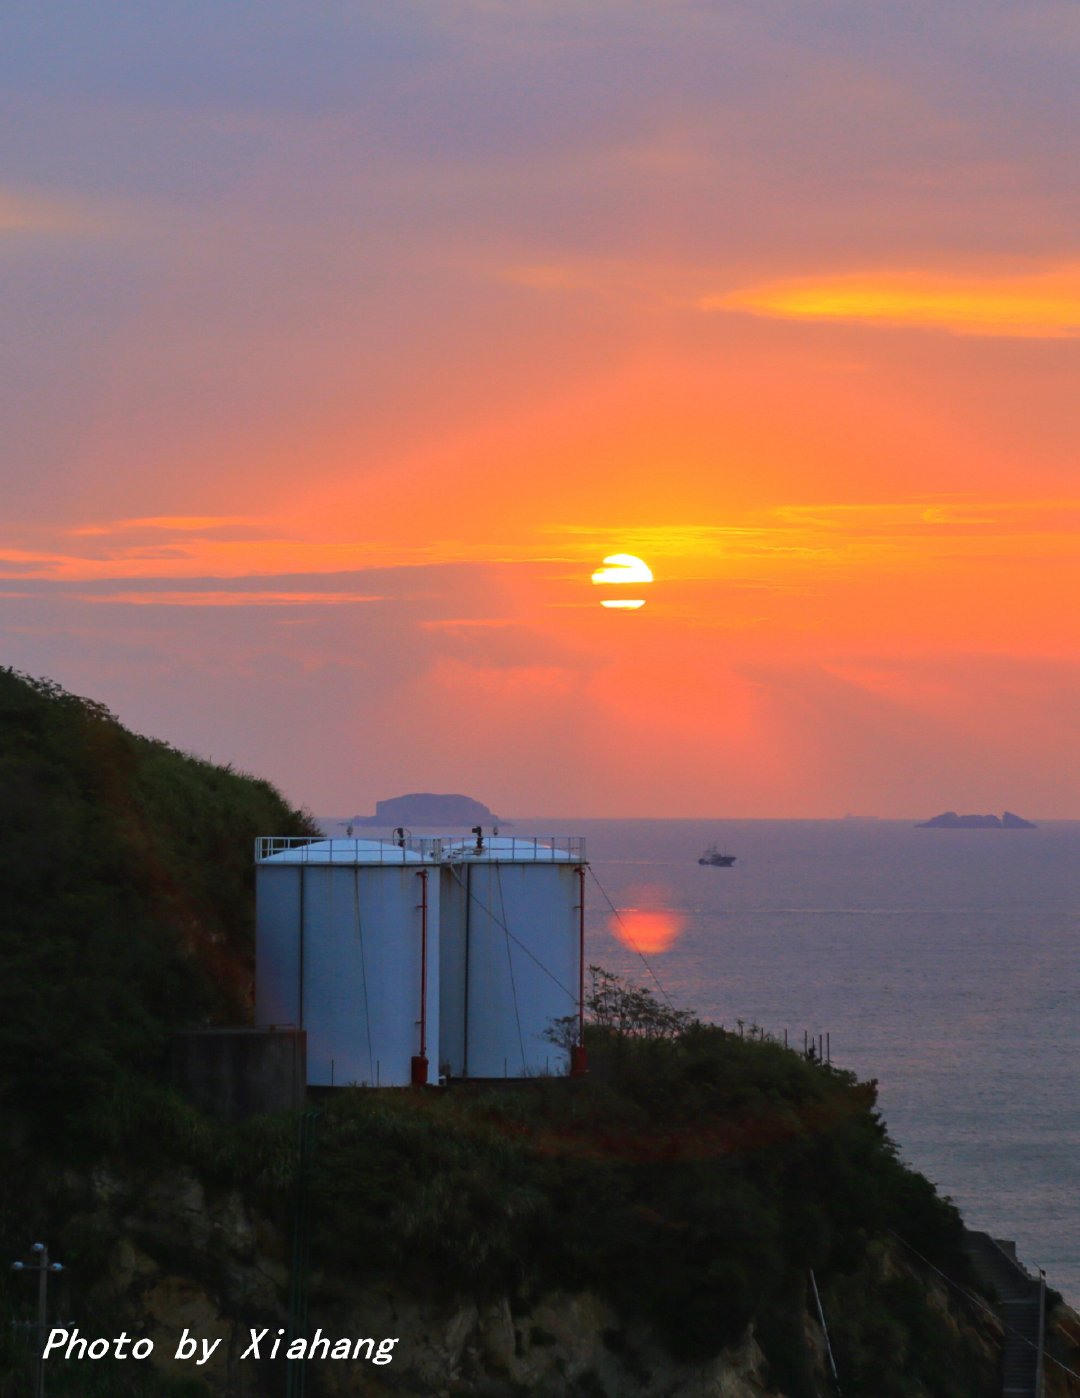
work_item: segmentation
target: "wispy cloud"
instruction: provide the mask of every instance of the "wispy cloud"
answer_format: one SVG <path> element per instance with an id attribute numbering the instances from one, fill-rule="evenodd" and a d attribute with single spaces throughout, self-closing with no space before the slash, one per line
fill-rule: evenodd
<path id="1" fill-rule="evenodd" d="M 378 595 L 320 592 L 263 592 L 218 590 L 214 591 L 134 591 L 92 594 L 80 593 L 73 594 L 74 600 L 98 604 L 177 607 L 243 607 L 334 606 L 378 602 L 386 599 Z"/>
<path id="2" fill-rule="evenodd" d="M 740 312 L 772 318 L 811 321 L 840 321 L 940 329 L 957 334 L 1025 338 L 1072 338 L 1080 336 L 1080 266 L 1072 264 L 1026 275 L 1012 276 L 975 276 L 924 271 L 884 270 L 825 277 L 775 281 L 702 298 L 697 305 L 704 312 Z"/>
<path id="3" fill-rule="evenodd" d="M 902 537 L 914 534 L 933 539 L 949 535 L 966 536 L 977 534 L 1017 537 L 1074 537 L 1080 522 L 1080 499 L 998 500 L 974 497 L 961 498 L 874 502 L 838 502 L 779 506 L 772 512 L 779 524 L 787 527 L 853 535 Z"/>
<path id="4" fill-rule="evenodd" d="M 303 520 L 267 516 L 165 515 L 87 522 L 59 529 L 48 526 L 13 528 L 8 541 L 0 539 L 0 576 L 34 577 L 74 583 L 103 580 L 191 579 L 211 575 L 226 580 L 295 574 L 330 575 L 374 569 L 416 569 L 445 566 L 539 565 L 558 560 L 545 533 L 513 541 L 435 539 L 398 541 L 327 537 L 326 519 Z"/>
<path id="5" fill-rule="evenodd" d="M 119 519 L 112 521 L 75 526 L 65 532 L 75 537 L 108 537 L 135 531 L 156 531 L 203 534 L 234 530 L 239 526 L 250 526 L 259 524 L 258 518 L 241 516 L 181 516 L 177 515 Z"/>
<path id="6" fill-rule="evenodd" d="M 587 540 L 594 550 L 616 538 L 628 547 L 639 546 L 654 556 L 680 557 L 696 552 L 709 552 L 720 546 L 754 545 L 781 531 L 813 529 L 849 533 L 905 532 L 909 529 L 937 533 L 981 527 L 1007 532 L 1074 533 L 1080 524 L 1080 499 L 1066 497 L 1055 499 L 1002 500 L 971 495 L 876 501 L 807 501 L 742 511 L 739 519 L 719 526 L 676 521 L 646 526 L 630 523 L 553 525 L 547 532 L 567 538 Z"/>

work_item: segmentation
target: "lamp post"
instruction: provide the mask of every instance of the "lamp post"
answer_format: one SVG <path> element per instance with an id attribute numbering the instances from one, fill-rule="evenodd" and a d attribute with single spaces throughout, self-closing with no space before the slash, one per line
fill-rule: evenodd
<path id="1" fill-rule="evenodd" d="M 47 1244 L 37 1242 L 30 1248 L 34 1260 L 28 1264 L 18 1260 L 12 1264 L 12 1270 L 18 1272 L 38 1272 L 38 1301 L 36 1326 L 31 1327 L 37 1331 L 37 1353 L 34 1398 L 45 1398 L 45 1376 L 43 1352 L 47 1325 L 47 1288 L 49 1273 L 56 1274 L 63 1271 L 63 1265 L 57 1262 L 50 1263 Z"/>

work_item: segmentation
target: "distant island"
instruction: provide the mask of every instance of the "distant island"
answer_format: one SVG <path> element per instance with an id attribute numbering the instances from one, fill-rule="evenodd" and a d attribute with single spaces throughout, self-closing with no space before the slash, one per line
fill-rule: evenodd
<path id="1" fill-rule="evenodd" d="M 1006 810 L 1001 817 L 993 814 L 968 814 L 960 815 L 953 811 L 947 811 L 925 822 L 918 823 L 917 828 L 970 829 L 1034 829 L 1038 826 Z"/>
<path id="2" fill-rule="evenodd" d="M 377 802 L 374 816 L 356 816 L 352 822 L 354 826 L 394 827 L 399 826 L 457 826 L 494 825 L 500 819 L 483 803 L 464 795 L 454 794 L 411 793 Z"/>

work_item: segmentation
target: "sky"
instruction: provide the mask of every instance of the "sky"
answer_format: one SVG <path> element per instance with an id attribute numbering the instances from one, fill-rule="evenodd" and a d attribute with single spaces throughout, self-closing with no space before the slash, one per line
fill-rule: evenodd
<path id="1" fill-rule="evenodd" d="M 946 808 L 1078 819 L 1080 212 L 1075 134 L 1080 127 L 1080 8 L 1071 0 L 883 4 L 872 0 L 264 0 L 254 3 L 8 0 L 0 61 L 1 661 L 105 702 L 129 727 L 268 778 L 315 813 L 348 816 L 405 791 L 468 792 L 504 816 L 924 817 Z M 599 606 L 627 592 L 590 578 L 613 553 L 641 557 L 653 574 L 635 610 Z"/>

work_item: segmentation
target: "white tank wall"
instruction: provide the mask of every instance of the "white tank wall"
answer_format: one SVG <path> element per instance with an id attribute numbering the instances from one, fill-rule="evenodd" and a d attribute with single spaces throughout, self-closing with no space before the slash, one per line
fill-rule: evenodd
<path id="1" fill-rule="evenodd" d="M 300 972 L 300 940 L 301 912 L 306 866 L 284 865 L 268 862 L 256 865 L 256 981 L 255 1010 L 256 1024 L 261 1027 L 276 1025 L 301 1025 Z"/>
<path id="2" fill-rule="evenodd" d="M 440 1003 L 439 1069 L 457 1077 L 515 1077 L 568 1072 L 569 1054 L 543 1036 L 555 1020 L 577 1014 L 579 975 L 579 913 L 580 885 L 576 860 L 501 859 L 497 851 L 477 859 L 463 858 L 442 867 L 440 877 L 442 985 Z"/>
<path id="3" fill-rule="evenodd" d="M 259 861 L 256 872 L 256 1023 L 296 1023 L 307 1031 L 309 1084 L 407 1085 L 410 1080 L 412 1057 L 420 1051 L 421 938 L 421 880 L 417 863 L 346 863 L 340 850 L 329 851 L 334 863 L 319 863 L 317 852 L 309 851 L 306 860 L 293 857 L 291 852 Z M 428 867 L 427 1003 L 427 1043 L 431 1081 L 436 1077 L 439 1036 L 439 886 L 437 869 Z"/>

